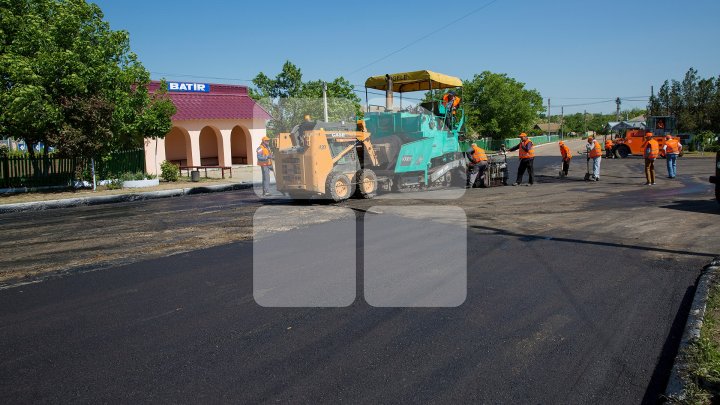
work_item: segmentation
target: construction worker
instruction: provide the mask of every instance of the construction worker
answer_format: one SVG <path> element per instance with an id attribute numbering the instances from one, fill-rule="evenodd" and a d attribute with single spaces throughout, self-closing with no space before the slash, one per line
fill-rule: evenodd
<path id="1" fill-rule="evenodd" d="M 264 136 L 260 145 L 257 149 L 257 165 L 261 167 L 262 176 L 263 196 L 267 196 L 270 195 L 270 172 L 272 168 L 272 162 L 273 156 L 272 152 L 269 147 L 269 143 L 270 137 Z"/>
<path id="2" fill-rule="evenodd" d="M 442 103 L 445 108 L 446 112 L 445 118 L 447 127 L 451 129 L 454 125 L 454 116 L 456 115 L 456 111 L 461 101 L 460 97 L 456 96 L 455 91 L 450 91 L 444 95 Z"/>
<path id="3" fill-rule="evenodd" d="M 516 186 L 522 184 L 522 179 L 526 170 L 527 170 L 529 177 L 529 181 L 528 186 L 532 186 L 534 183 L 534 172 L 533 167 L 535 154 L 534 145 L 529 139 L 526 133 L 520 133 L 520 143 L 507 151 L 512 152 L 518 149 L 519 153 L 519 157 L 520 163 L 518 168 L 518 172 L 516 182 L 511 185 Z"/>
<path id="4" fill-rule="evenodd" d="M 662 149 L 665 156 L 667 160 L 667 164 L 668 178 L 673 179 L 676 177 L 676 165 L 677 159 L 682 150 L 682 146 L 678 139 L 673 137 L 669 134 L 664 138 L 666 139 Z"/>
<path id="5" fill-rule="evenodd" d="M 586 147 L 588 159 L 591 159 L 593 162 L 593 173 L 591 177 L 590 176 L 590 181 L 600 181 L 600 168 L 602 156 L 602 148 L 599 142 L 591 135 L 588 135 Z"/>
<path id="6" fill-rule="evenodd" d="M 610 159 L 614 158 L 613 149 L 613 141 L 610 139 L 606 139 L 605 142 L 605 157 L 609 159 Z"/>
<path id="7" fill-rule="evenodd" d="M 570 162 L 572 158 L 572 155 L 569 147 L 563 141 L 559 141 L 559 146 L 562 158 L 562 168 L 560 174 L 561 177 L 567 177 L 569 169 Z"/>
<path id="8" fill-rule="evenodd" d="M 484 180 L 485 172 L 488 166 L 488 159 L 485 150 L 473 143 L 466 153 L 469 161 L 467 176 L 467 181 L 466 188 L 470 188 L 475 187 L 476 180 L 480 179 L 481 183 L 481 187 L 484 187 Z"/>
<path id="9" fill-rule="evenodd" d="M 645 185 L 655 185 L 655 174 L 654 163 L 657 158 L 659 154 L 659 145 L 657 141 L 653 139 L 653 135 L 651 132 L 647 132 L 645 136 L 645 142 L 643 145 L 643 150 L 645 162 L 645 169 L 646 181 Z"/>

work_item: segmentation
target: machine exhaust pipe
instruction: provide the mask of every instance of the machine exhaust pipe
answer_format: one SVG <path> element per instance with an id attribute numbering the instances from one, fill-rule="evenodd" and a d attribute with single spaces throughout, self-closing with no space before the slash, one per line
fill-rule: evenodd
<path id="1" fill-rule="evenodd" d="M 392 111 L 393 109 L 393 81 L 390 75 L 386 73 L 386 87 L 387 85 L 386 94 L 386 111 Z"/>

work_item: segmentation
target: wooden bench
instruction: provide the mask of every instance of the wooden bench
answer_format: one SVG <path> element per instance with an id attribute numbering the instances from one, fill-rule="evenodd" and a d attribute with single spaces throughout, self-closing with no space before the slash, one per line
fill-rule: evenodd
<path id="1" fill-rule="evenodd" d="M 207 165 L 201 166 L 181 166 L 179 167 L 181 174 L 185 169 L 188 173 L 188 176 L 190 176 L 190 171 L 195 170 L 200 170 L 205 169 L 205 177 L 208 177 L 207 169 L 220 169 L 222 174 L 222 179 L 225 179 L 225 170 L 229 170 L 230 176 L 228 177 L 232 178 L 232 166 Z"/>

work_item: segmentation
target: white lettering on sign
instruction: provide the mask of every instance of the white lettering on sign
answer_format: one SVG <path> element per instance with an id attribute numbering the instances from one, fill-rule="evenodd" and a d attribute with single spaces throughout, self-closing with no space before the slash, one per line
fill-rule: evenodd
<path id="1" fill-rule="evenodd" d="M 172 92 L 206 92 L 204 93 L 210 92 L 210 84 L 198 83 L 172 82 L 168 82 L 168 90 Z"/>

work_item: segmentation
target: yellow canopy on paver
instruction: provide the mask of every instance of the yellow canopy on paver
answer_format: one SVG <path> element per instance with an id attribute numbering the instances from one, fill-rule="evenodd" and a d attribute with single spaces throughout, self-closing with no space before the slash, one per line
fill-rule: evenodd
<path id="1" fill-rule="evenodd" d="M 462 87 L 462 81 L 458 78 L 426 70 L 409 72 L 390 74 L 393 82 L 393 91 L 401 93 L 405 92 L 422 91 L 451 88 Z M 364 84 L 366 88 L 381 90 L 387 90 L 387 83 L 385 75 L 369 77 Z"/>

